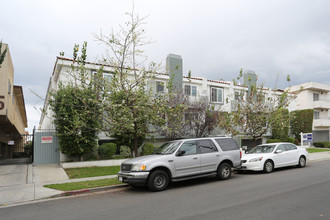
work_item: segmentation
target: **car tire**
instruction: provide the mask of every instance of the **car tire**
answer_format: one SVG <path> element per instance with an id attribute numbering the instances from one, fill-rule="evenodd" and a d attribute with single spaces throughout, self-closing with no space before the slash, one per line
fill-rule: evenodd
<path id="1" fill-rule="evenodd" d="M 150 190 L 155 192 L 165 190 L 167 187 L 169 183 L 169 177 L 168 173 L 162 170 L 154 170 L 150 175 L 147 183 Z"/>
<path id="2" fill-rule="evenodd" d="M 301 168 L 306 166 L 306 158 L 304 156 L 300 156 L 298 163 L 298 167 L 300 167 Z"/>
<path id="3" fill-rule="evenodd" d="M 217 178 L 221 180 L 226 180 L 230 178 L 231 176 L 231 166 L 227 163 L 224 163 L 220 164 L 220 165 L 217 170 Z"/>
<path id="4" fill-rule="evenodd" d="M 266 173 L 270 173 L 273 172 L 274 168 L 274 164 L 271 160 L 267 160 L 264 164 L 264 169 L 262 170 Z"/>

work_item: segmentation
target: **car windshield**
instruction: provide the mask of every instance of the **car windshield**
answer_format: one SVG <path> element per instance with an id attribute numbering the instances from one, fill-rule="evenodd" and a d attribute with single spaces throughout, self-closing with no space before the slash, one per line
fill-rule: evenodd
<path id="1" fill-rule="evenodd" d="M 259 145 L 255 147 L 249 151 L 248 150 L 248 154 L 261 153 L 271 153 L 274 149 L 276 145 Z"/>
<path id="2" fill-rule="evenodd" d="M 171 154 L 175 152 L 178 147 L 179 147 L 182 142 L 183 141 L 175 141 L 173 142 L 169 142 L 164 144 L 155 150 L 153 154 Z"/>

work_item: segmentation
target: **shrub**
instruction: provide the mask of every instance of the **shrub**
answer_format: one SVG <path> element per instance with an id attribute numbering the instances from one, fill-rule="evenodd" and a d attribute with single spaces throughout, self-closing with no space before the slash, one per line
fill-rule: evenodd
<path id="1" fill-rule="evenodd" d="M 288 137 L 287 142 L 293 143 L 294 145 L 295 141 L 295 138 L 291 137 Z"/>
<path id="2" fill-rule="evenodd" d="M 326 148 L 330 148 L 330 142 L 315 142 L 312 144 L 316 147 L 319 147 L 324 148 L 322 147 Z"/>
<path id="3" fill-rule="evenodd" d="M 111 159 L 114 154 L 115 154 L 117 149 L 117 145 L 114 143 L 105 143 L 101 145 L 98 149 L 98 153 L 100 158 L 103 159 Z"/>
<path id="4" fill-rule="evenodd" d="M 324 146 L 325 145 L 321 142 L 315 142 L 312 144 L 316 147 L 318 147 L 323 148 Z"/>
<path id="5" fill-rule="evenodd" d="M 269 139 L 268 138 L 267 143 L 274 143 L 281 142 L 281 140 L 279 139 Z"/>
<path id="6" fill-rule="evenodd" d="M 295 138 L 299 139 L 300 138 L 300 134 L 301 132 L 306 133 L 311 133 L 312 131 L 313 118 L 314 110 L 312 109 L 306 109 L 304 110 L 300 110 L 292 111 L 290 114 L 290 119 L 291 131 L 294 136 L 295 134 Z"/>
<path id="7" fill-rule="evenodd" d="M 127 146 L 123 145 L 121 146 L 120 147 L 120 156 L 121 154 L 124 158 L 128 158 L 131 157 L 131 148 Z"/>
<path id="8" fill-rule="evenodd" d="M 146 143 L 142 146 L 142 150 L 141 155 L 149 155 L 153 153 L 155 149 L 154 145 L 151 143 Z"/>

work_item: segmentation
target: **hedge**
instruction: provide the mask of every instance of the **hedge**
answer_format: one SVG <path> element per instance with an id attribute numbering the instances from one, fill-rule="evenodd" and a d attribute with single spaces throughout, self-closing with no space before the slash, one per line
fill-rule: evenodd
<path id="1" fill-rule="evenodd" d="M 112 159 L 113 155 L 115 155 L 116 154 L 117 146 L 115 143 L 105 143 L 100 146 L 99 146 L 98 150 L 98 154 L 101 160 L 102 159 Z"/>
<path id="2" fill-rule="evenodd" d="M 330 142 L 315 142 L 312 144 L 316 147 L 317 147 L 324 148 L 322 147 L 326 148 L 330 148 Z"/>

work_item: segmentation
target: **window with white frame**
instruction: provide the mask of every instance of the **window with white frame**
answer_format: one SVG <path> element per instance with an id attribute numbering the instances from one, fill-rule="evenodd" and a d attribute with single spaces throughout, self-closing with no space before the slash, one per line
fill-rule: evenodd
<path id="1" fill-rule="evenodd" d="M 223 88 L 213 87 L 211 87 L 211 102 L 216 103 L 223 103 Z"/>
<path id="2" fill-rule="evenodd" d="M 103 77 L 104 81 L 108 82 L 107 83 L 111 82 L 112 78 L 112 74 L 110 73 L 103 73 Z"/>
<path id="3" fill-rule="evenodd" d="M 313 93 L 313 101 L 319 101 L 319 94 L 317 93 Z"/>
<path id="4" fill-rule="evenodd" d="M 162 92 L 164 92 L 165 87 L 165 83 L 160 81 L 156 81 L 156 91 L 157 93 Z"/>
<path id="5" fill-rule="evenodd" d="M 105 89 L 109 90 L 110 88 L 110 86 L 109 85 L 112 79 L 112 74 L 110 73 L 104 73 L 106 72 L 102 73 L 103 81 L 101 84 L 103 84 L 103 90 L 107 90 Z"/>
<path id="6" fill-rule="evenodd" d="M 235 92 L 234 99 L 237 100 L 241 99 L 240 98 L 240 92 L 236 91 Z"/>
<path id="7" fill-rule="evenodd" d="M 320 119 L 320 112 L 318 111 L 314 111 L 314 121 L 316 119 Z"/>
<path id="8" fill-rule="evenodd" d="M 197 96 L 197 86 L 185 85 L 184 88 L 184 94 L 188 96 Z"/>

